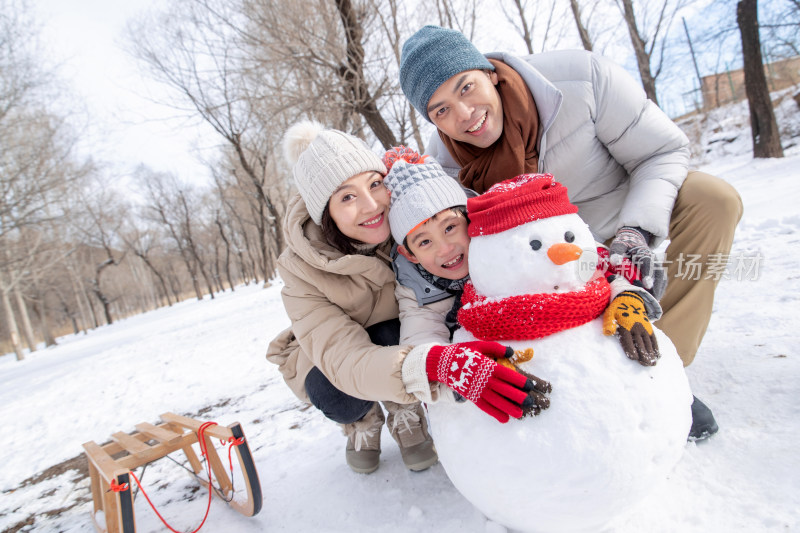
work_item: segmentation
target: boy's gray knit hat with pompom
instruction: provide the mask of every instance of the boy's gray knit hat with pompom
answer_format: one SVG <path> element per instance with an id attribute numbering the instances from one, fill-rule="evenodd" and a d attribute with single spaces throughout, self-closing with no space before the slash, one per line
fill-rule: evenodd
<path id="1" fill-rule="evenodd" d="M 283 143 L 284 157 L 292 168 L 296 186 L 305 203 L 312 220 L 317 224 L 321 223 L 323 213 L 331 196 L 340 185 L 350 178 L 363 172 L 374 171 L 384 175 L 387 169 L 378 155 L 371 151 L 363 140 L 338 130 L 327 129 L 318 122 L 305 120 L 293 125 L 285 135 Z"/>
<path id="2" fill-rule="evenodd" d="M 391 201 L 389 213 L 389 224 L 394 241 L 401 245 L 407 235 L 419 225 L 436 214 L 451 207 L 467 205 L 467 194 L 457 180 L 446 174 L 440 164 L 429 156 L 422 157 L 411 149 L 400 146 L 387 151 L 383 159 L 389 171 L 385 178 L 384 183 L 391 193 Z"/>

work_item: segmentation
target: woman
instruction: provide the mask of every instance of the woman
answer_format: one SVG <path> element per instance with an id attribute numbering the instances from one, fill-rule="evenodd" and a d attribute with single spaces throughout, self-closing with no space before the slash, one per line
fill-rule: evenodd
<path id="1" fill-rule="evenodd" d="M 286 382 L 301 401 L 314 404 L 325 416 L 341 424 L 347 437 L 346 461 L 355 472 L 370 473 L 379 467 L 380 433 L 385 417 L 379 401 L 387 408 L 389 430 L 400 447 L 404 463 L 411 470 L 425 470 L 438 460 L 420 401 L 436 401 L 442 395 L 442 382 L 502 422 L 513 416 L 517 418 L 535 401 L 528 394 L 534 384 L 521 375 L 497 364 L 493 359 L 512 354 L 496 342 L 444 345 L 399 346 L 398 306 L 394 296 L 395 282 L 389 256 L 392 245 L 388 217 L 390 194 L 382 182 L 387 167 L 359 138 L 306 121 L 291 127 L 284 141 L 284 150 L 300 194 L 289 202 L 284 224 L 287 247 L 278 260 L 278 271 L 284 283 L 282 298 L 292 325 L 269 344 L 267 360 L 279 365 Z"/>

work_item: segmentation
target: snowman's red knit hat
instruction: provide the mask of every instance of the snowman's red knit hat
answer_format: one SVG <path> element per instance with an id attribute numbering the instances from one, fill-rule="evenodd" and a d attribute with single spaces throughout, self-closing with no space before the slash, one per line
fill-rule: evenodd
<path id="1" fill-rule="evenodd" d="M 479 196 L 468 199 L 467 208 L 470 221 L 468 232 L 471 237 L 494 234 L 536 220 L 567 214 L 578 213 L 578 208 L 569 202 L 566 186 L 555 181 L 551 174 L 525 174 L 497 183 Z"/>

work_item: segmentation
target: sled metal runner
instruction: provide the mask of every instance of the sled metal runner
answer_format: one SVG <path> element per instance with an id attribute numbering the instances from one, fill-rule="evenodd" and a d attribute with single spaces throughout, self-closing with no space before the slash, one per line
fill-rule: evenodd
<path id="1" fill-rule="evenodd" d="M 192 447 L 193 443 L 198 443 L 198 432 L 204 422 L 168 412 L 160 415 L 162 422 L 156 425 L 145 422 L 135 425 L 137 431 L 130 434 L 123 432 L 114 433 L 109 443 L 102 445 L 90 441 L 83 444 L 89 467 L 93 505 L 92 520 L 99 533 L 135 533 L 136 529 L 132 493 L 132 480 L 129 474 L 132 470 L 164 457 L 175 451 L 183 451 L 193 472 L 198 475 L 204 471 L 203 465 Z M 246 439 L 234 447 L 245 485 L 246 501 L 234 496 L 232 480 L 211 439 L 241 439 L 245 436 L 240 423 L 236 422 L 228 426 L 211 425 L 204 428 L 203 435 L 207 448 L 207 458 L 220 492 L 213 490 L 214 494 L 224 499 L 228 505 L 245 516 L 254 516 L 262 509 L 262 494 L 258 474 Z M 208 480 L 197 477 L 200 483 L 211 491 Z M 122 486 L 127 484 L 127 490 L 113 491 L 110 486 Z M 103 511 L 104 520 L 98 518 L 98 511 Z"/>

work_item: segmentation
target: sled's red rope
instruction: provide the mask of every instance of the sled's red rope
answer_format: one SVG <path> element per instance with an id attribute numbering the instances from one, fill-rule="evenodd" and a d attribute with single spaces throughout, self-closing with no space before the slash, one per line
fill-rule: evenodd
<path id="1" fill-rule="evenodd" d="M 112 479 L 110 485 L 110 491 L 117 492 L 122 492 L 128 490 L 129 484 L 127 483 L 120 484 L 115 480 L 117 479 Z"/>
<path id="2" fill-rule="evenodd" d="M 208 478 L 209 495 L 207 507 L 203 518 L 199 526 L 190 533 L 197 533 L 203 526 L 209 513 L 213 494 L 213 483 L 211 465 L 208 457 L 207 444 L 205 438 L 205 431 L 209 426 L 217 425 L 216 422 L 205 422 L 200 427 L 197 432 L 201 455 L 205 458 L 207 470 Z M 141 482 L 131 470 L 130 475 L 136 482 L 140 490 L 155 513 L 166 527 L 174 533 L 183 533 L 170 526 L 158 511 L 147 494 Z M 228 450 L 228 454 L 231 476 L 231 483 L 233 483 L 233 471 L 231 451 L 233 447 L 244 443 L 244 437 L 237 438 L 231 437 L 226 440 L 222 439 L 221 441 L 223 445 L 230 444 Z M 117 492 L 128 490 L 129 484 L 119 484 L 115 479 L 110 482 L 110 490 Z"/>
<path id="3" fill-rule="evenodd" d="M 232 450 L 234 446 L 238 446 L 244 443 L 244 437 L 235 438 L 230 436 L 227 440 L 221 440 L 222 445 L 231 444 L 228 448 L 228 453 L 229 463 L 231 478 L 231 483 L 233 483 L 233 474 L 232 455 Z"/>

